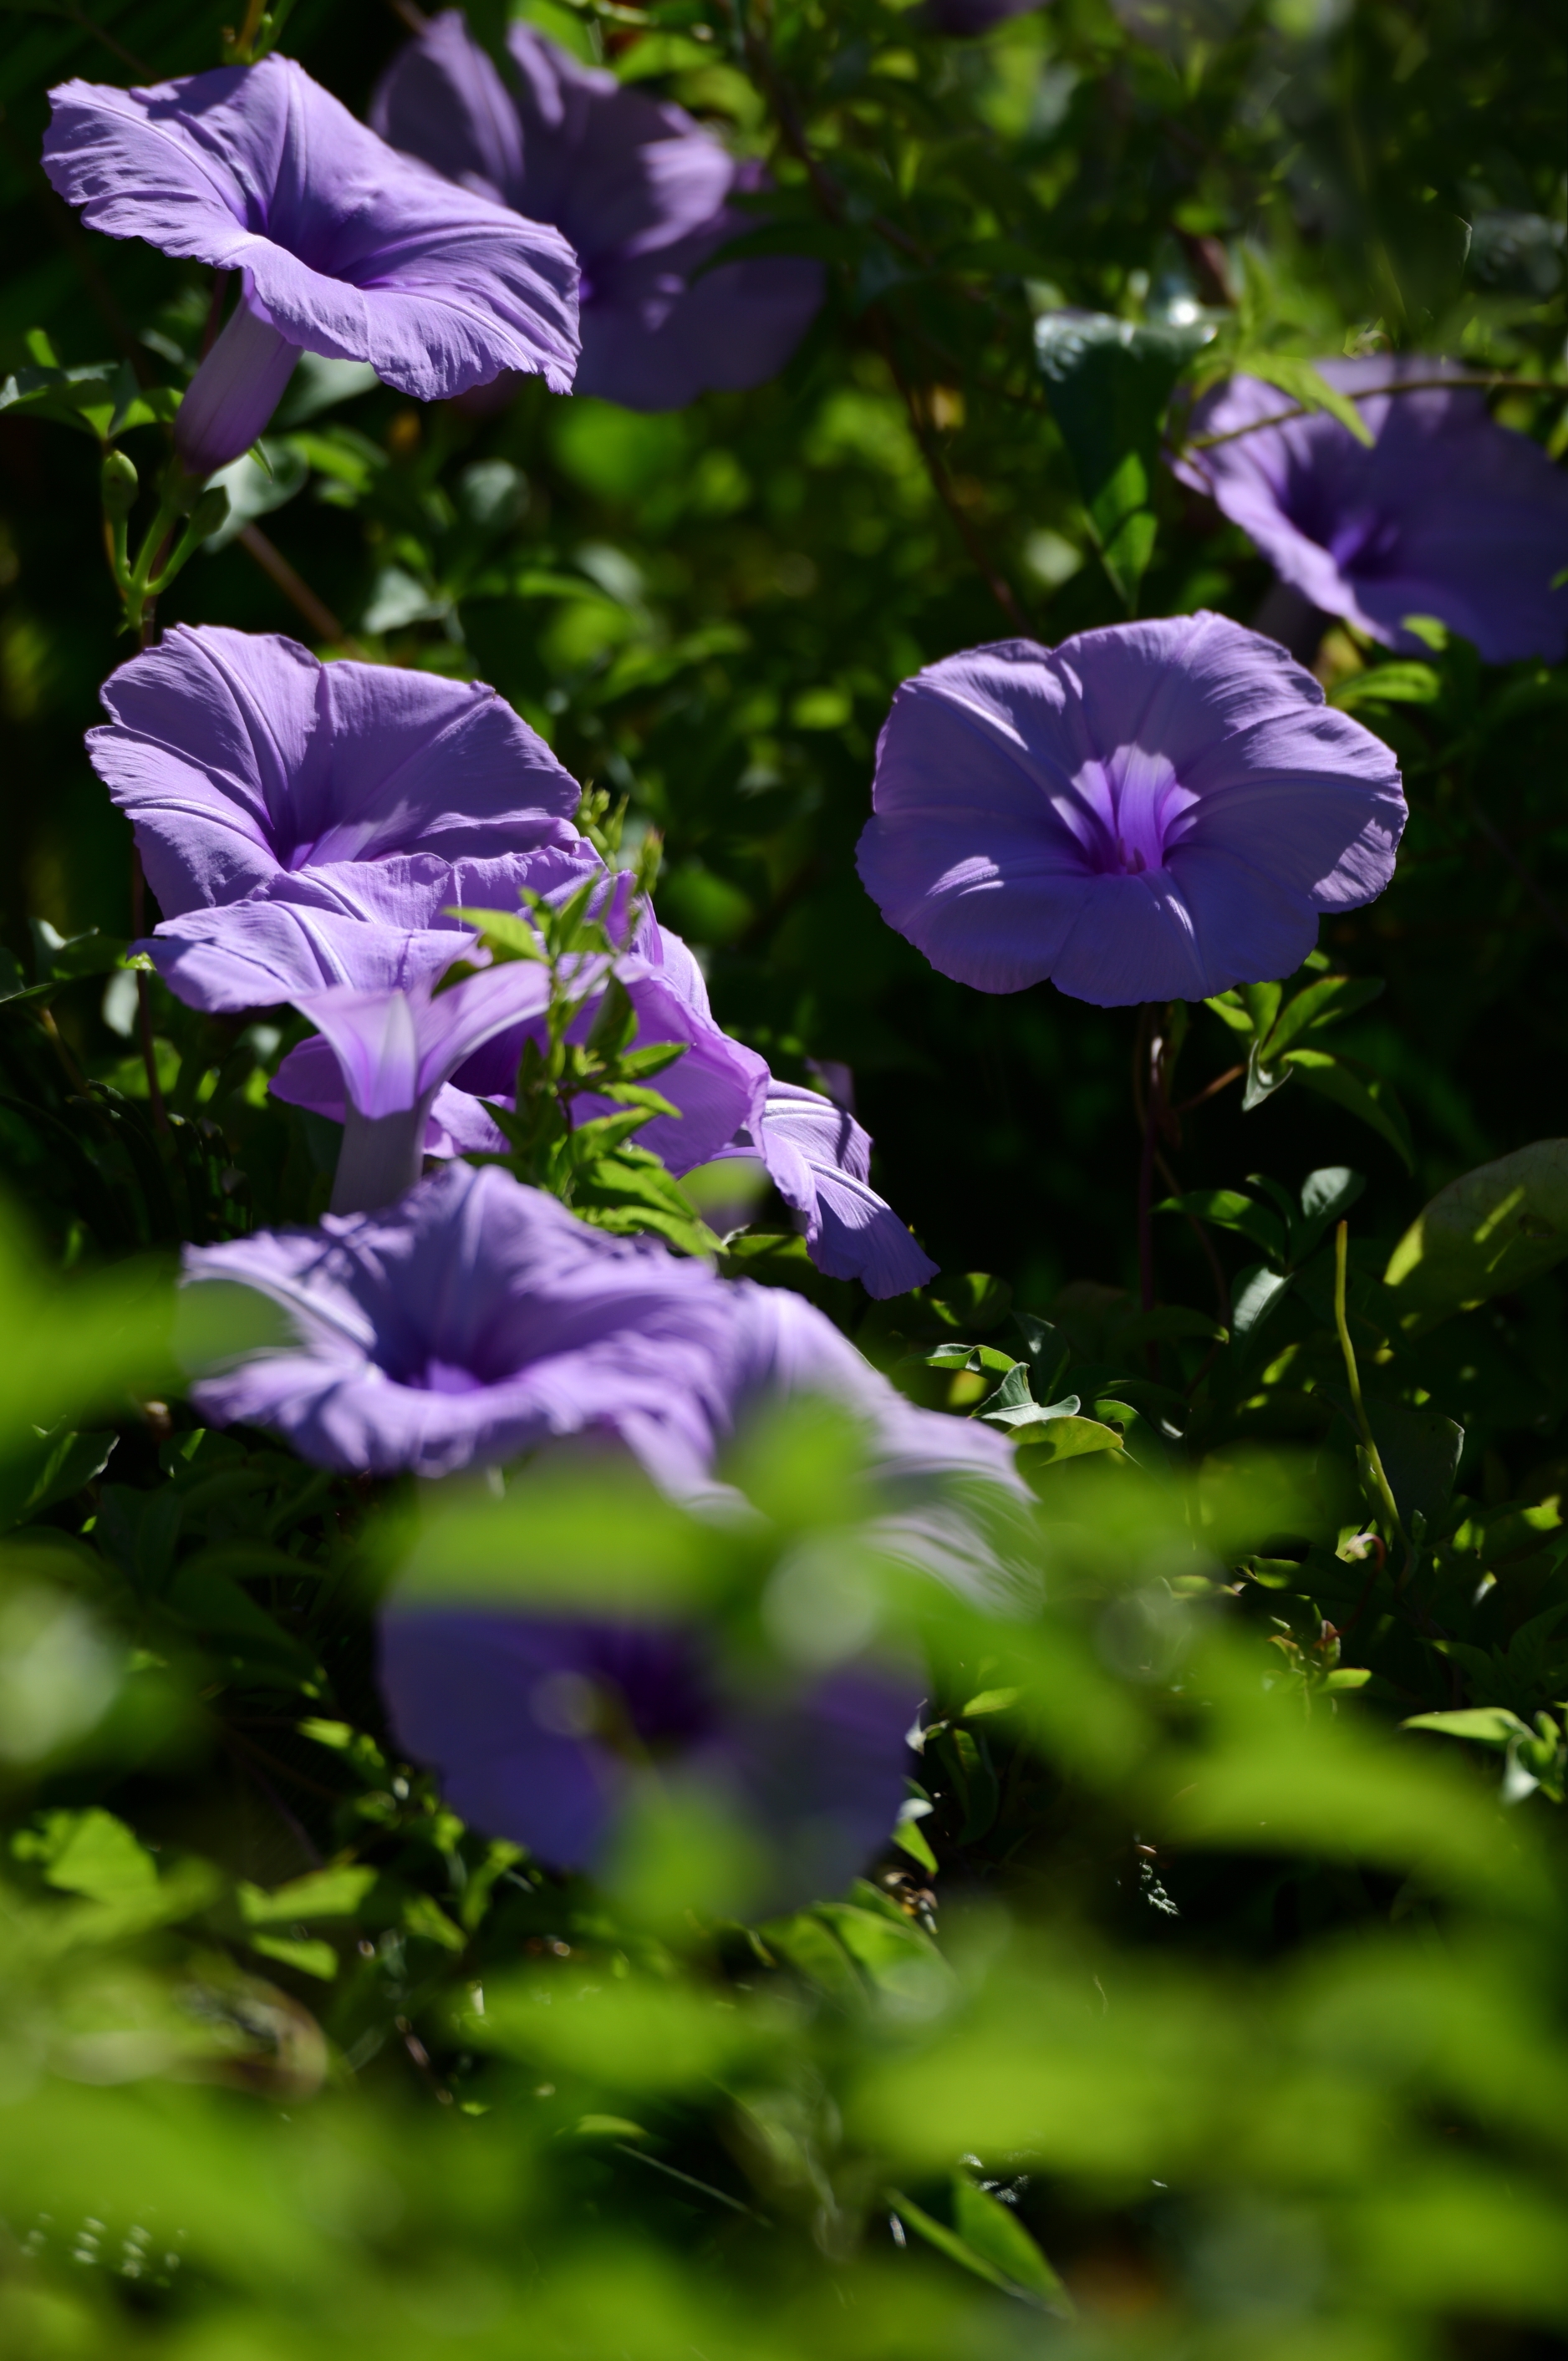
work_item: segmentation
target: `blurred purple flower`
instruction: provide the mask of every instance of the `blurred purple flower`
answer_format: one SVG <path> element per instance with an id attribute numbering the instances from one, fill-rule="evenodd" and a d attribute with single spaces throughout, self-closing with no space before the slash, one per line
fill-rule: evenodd
<path id="1" fill-rule="evenodd" d="M 214 627 L 173 626 L 161 642 L 115 671 L 100 693 L 112 721 L 87 733 L 93 765 L 131 821 L 149 884 L 167 919 L 206 905 L 230 903 L 279 879 L 411 853 L 479 862 L 554 846 L 586 850 L 574 824 L 580 789 L 542 741 L 491 688 L 411 670 L 351 662 L 323 663 L 293 640 Z"/>
<path id="2" fill-rule="evenodd" d="M 553 1198 L 521 1184 L 500 1168 L 453 1163 L 422 1181 L 390 1213 L 327 1217 L 319 1230 L 283 1230 L 186 1252 L 181 1353 L 197 1376 L 192 1397 L 203 1418 L 272 1426 L 312 1462 L 343 1469 L 442 1475 L 470 1464 L 499 1464 L 551 1441 L 594 1433 L 627 1447 L 663 1488 L 681 1499 L 714 1496 L 721 1455 L 741 1422 L 767 1404 L 802 1392 L 828 1398 L 866 1428 L 872 1468 L 886 1479 L 893 1510 L 909 1508 L 950 1477 L 1019 1493 L 1008 1444 L 992 1430 L 912 1407 L 816 1309 L 790 1291 L 722 1280 L 702 1262 L 676 1258 L 652 1241 L 618 1239 L 578 1221 Z M 214 1345 L 234 1288 L 267 1298 L 276 1317 L 264 1345 Z M 206 1315 L 204 1289 L 223 1287 L 216 1320 Z"/>
<path id="3" fill-rule="evenodd" d="M 878 745 L 872 818 L 859 842 L 859 873 L 884 916 L 942 972 L 990 993 L 1015 992 L 1048 976 L 1063 992 L 1101 1005 L 1208 996 L 1237 984 L 1288 975 L 1314 946 L 1320 913 L 1362 906 L 1387 886 L 1406 814 L 1398 768 L 1386 745 L 1325 702 L 1321 686 L 1272 642 L 1218 615 L 1201 614 L 1086 631 L 1051 651 L 1027 641 L 1003 642 L 938 662 L 899 688 Z"/>
<path id="4" fill-rule="evenodd" d="M 818 1093 L 769 1078 L 762 1114 L 720 1155 L 758 1159 L 783 1199 L 798 1216 L 813 1263 L 828 1277 L 861 1280 L 873 1298 L 890 1298 L 924 1284 L 938 1272 L 894 1211 L 869 1185 L 870 1137 L 849 1112 Z"/>
<path id="5" fill-rule="evenodd" d="M 51 93 L 53 116 L 43 144 L 43 165 L 54 187 L 93 228 L 243 275 L 239 304 L 187 390 L 175 427 L 176 450 L 188 474 L 203 476 L 243 455 L 266 425 L 301 350 L 369 363 L 385 381 L 421 401 L 451 398 L 508 371 L 542 375 L 556 392 L 570 390 L 578 350 L 576 257 L 561 234 L 451 185 L 389 148 L 291 61 L 274 56 L 253 67 L 225 68 L 137 91 L 71 81 Z"/>
<path id="6" fill-rule="evenodd" d="M 1017 16 L 1029 13 L 1042 5 L 1042 0 L 927 0 L 918 19 L 928 28 L 940 34 L 960 37 L 980 35 Z"/>
<path id="7" fill-rule="evenodd" d="M 338 1469 L 439 1476 L 472 1464 L 501 1463 L 554 1439 L 594 1433 L 627 1445 L 667 1489 L 685 1491 L 707 1483 L 723 1410 L 732 1324 L 726 1289 L 703 1265 L 591 1229 L 544 1193 L 524 1188 L 500 1168 L 452 1163 L 420 1183 L 390 1213 L 327 1217 L 319 1230 L 282 1230 L 188 1253 L 182 1309 L 187 1350 L 206 1282 L 229 1282 L 269 1298 L 279 1318 L 275 1341 L 192 1388 L 201 1415 L 221 1424 L 239 1421 L 276 1428 L 305 1459 Z"/>
<path id="8" fill-rule="evenodd" d="M 1293 405 L 1278 390 L 1244 375 L 1212 390 L 1194 407 L 1189 434 L 1234 436 L 1208 449 L 1186 448 L 1174 471 L 1248 533 L 1285 581 L 1324 613 L 1341 616 L 1385 644 L 1419 653 L 1421 641 L 1402 627 L 1409 616 L 1432 616 L 1474 642 L 1485 661 L 1500 664 L 1537 656 L 1558 663 L 1568 644 L 1568 588 L 1551 587 L 1568 561 L 1568 478 L 1538 445 L 1491 419 L 1482 390 L 1465 385 L 1456 367 L 1454 385 L 1358 399 L 1355 408 L 1376 439 L 1367 449 L 1325 411 L 1260 427 Z M 1449 373 L 1449 364 L 1407 355 L 1318 362 L 1322 377 L 1347 395 Z"/>
<path id="9" fill-rule="evenodd" d="M 785 254 L 701 268 L 723 245 L 759 225 L 728 200 L 762 185 L 759 170 L 733 160 L 717 139 L 683 111 L 582 64 L 527 24 L 512 24 L 506 38 L 513 72 L 510 88 L 455 10 L 444 12 L 403 49 L 379 84 L 369 113 L 381 137 L 464 186 L 560 228 L 576 251 L 582 269 L 582 357 L 574 390 L 645 412 L 682 407 L 704 390 L 749 388 L 777 373 L 821 303 L 825 277 L 817 261 Z"/>
<path id="10" fill-rule="evenodd" d="M 624 1814 L 649 1773 L 727 1806 L 760 1840 L 772 1872 L 757 1903 L 777 1910 L 839 1891 L 891 1834 L 905 1791 L 908 1730 L 919 1701 L 914 1683 L 861 1665 L 760 1694 L 724 1679 L 707 1636 L 689 1626 L 589 1620 L 487 1610 L 393 1605 L 380 1619 L 380 1680 L 399 1744 L 439 1771 L 447 1800 L 465 1819 L 562 1868 L 602 1868 Z"/>

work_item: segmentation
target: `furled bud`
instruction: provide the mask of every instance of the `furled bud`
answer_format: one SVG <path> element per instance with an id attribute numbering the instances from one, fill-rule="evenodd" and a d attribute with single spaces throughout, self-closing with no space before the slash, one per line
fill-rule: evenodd
<path id="1" fill-rule="evenodd" d="M 192 514 L 186 537 L 192 545 L 217 533 L 227 520 L 230 506 L 229 496 L 225 487 L 215 485 L 208 489 L 197 503 Z"/>
<path id="2" fill-rule="evenodd" d="M 137 496 L 138 487 L 137 471 L 127 455 L 117 449 L 110 449 L 104 459 L 102 472 L 102 497 L 105 514 L 115 523 L 127 518 Z"/>

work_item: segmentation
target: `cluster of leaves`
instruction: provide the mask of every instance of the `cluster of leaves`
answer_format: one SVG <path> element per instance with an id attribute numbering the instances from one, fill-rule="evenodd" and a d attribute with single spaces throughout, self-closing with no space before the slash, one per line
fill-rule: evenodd
<path id="1" fill-rule="evenodd" d="M 818 255 L 829 301 L 779 384 L 653 418 L 529 390 L 506 412 L 416 411 L 353 366 L 304 357 L 271 430 L 188 534 L 162 512 L 170 423 L 213 309 L 205 274 L 82 237 L 32 162 L 50 82 L 190 71 L 274 39 L 282 13 L 103 0 L 24 11 L 0 67 L 0 197 L 16 264 L 0 307 L 0 696 L 14 750 L 3 806 L 10 950 L 0 957 L 0 1159 L 26 1220 L 0 1270 L 0 2343 L 22 2355 L 386 2352 L 742 2356 L 1175 2356 L 1271 2361 L 1552 2351 L 1568 2322 L 1562 1954 L 1568 1609 L 1564 1154 L 1541 1090 L 1560 1064 L 1567 836 L 1552 759 L 1564 676 L 1538 664 L 1489 672 L 1437 630 L 1416 662 L 1332 630 L 1315 661 L 1327 691 L 1396 748 L 1413 808 L 1396 885 L 1290 979 L 1137 1021 L 1033 993 L 983 1004 L 935 976 L 878 921 L 851 874 L 875 730 L 901 676 L 1003 629 L 1054 638 L 1135 612 L 1256 611 L 1266 569 L 1161 463 L 1205 385 L 1243 366 L 1295 407 L 1336 406 L 1313 356 L 1419 345 L 1497 373 L 1502 416 L 1562 451 L 1561 48 L 1533 6 L 1334 9 L 1065 0 L 966 43 L 881 0 L 524 0 L 551 35 L 707 117 L 773 176 L 745 248 Z M 133 961 L 128 846 L 79 751 L 125 610 L 158 581 L 161 616 L 296 631 L 329 652 L 492 679 L 587 785 L 587 821 L 657 903 L 701 952 L 720 1017 L 788 1075 L 851 1063 L 890 1196 L 957 1275 L 883 1306 L 817 1274 L 775 1206 L 724 1242 L 723 1268 L 810 1293 L 910 1397 L 1011 1434 L 1039 1513 L 1007 1612 L 917 1594 L 868 1542 L 851 1446 L 809 1422 L 749 1439 L 731 1471 L 755 1513 L 716 1529 L 639 1490 L 521 1470 L 477 1496 L 323 1477 L 255 1436 L 205 1433 L 181 1400 L 164 1335 L 172 1250 L 323 1210 L 335 1130 L 267 1096 L 297 1021 L 200 1017 Z M 759 1925 L 735 1915 L 722 1828 L 673 1793 L 591 1886 L 464 1825 L 389 1741 L 374 1680 L 375 1602 L 392 1576 L 431 1594 L 705 1617 L 752 1670 L 874 1632 L 932 1668 L 905 1816 L 852 1893 Z M 492 957 L 543 958 L 554 981 L 546 1039 L 523 1060 L 504 1160 L 599 1224 L 712 1253 L 698 1211 L 636 1137 L 665 1103 L 613 978 L 587 1026 L 578 1004 L 620 950 L 591 899 L 475 917 Z M 338 0 L 298 0 L 289 47 L 359 111 L 404 25 Z"/>

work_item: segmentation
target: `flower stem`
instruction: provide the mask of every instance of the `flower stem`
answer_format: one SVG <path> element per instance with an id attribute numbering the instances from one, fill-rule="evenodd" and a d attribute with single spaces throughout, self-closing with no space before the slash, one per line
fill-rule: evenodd
<path id="1" fill-rule="evenodd" d="M 1348 1222 L 1342 1219 L 1336 1226 L 1335 1242 L 1334 1317 L 1352 1400 L 1368 1466 L 1383 1510 L 1410 1558 L 1414 1556 L 1413 1547 L 1398 1510 L 1365 1406 L 1354 1350 L 1349 1332 L 1346 1305 Z"/>
<path id="2" fill-rule="evenodd" d="M 1154 1310 L 1155 1282 L 1152 1194 L 1156 1153 L 1163 1107 L 1163 1066 L 1165 1041 L 1159 1013 L 1151 1004 L 1144 1010 L 1140 1031 L 1140 1049 L 1144 1084 L 1143 1131 L 1138 1185 L 1137 1219 L 1141 1310 L 1146 1313 Z"/>

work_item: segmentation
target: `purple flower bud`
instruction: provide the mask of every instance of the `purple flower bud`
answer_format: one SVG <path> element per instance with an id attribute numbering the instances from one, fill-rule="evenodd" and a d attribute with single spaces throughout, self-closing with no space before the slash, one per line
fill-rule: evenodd
<path id="1" fill-rule="evenodd" d="M 1192 412 L 1188 445 L 1174 471 L 1245 530 L 1288 583 L 1323 613 L 1342 616 L 1377 641 L 1409 652 L 1424 644 L 1404 626 L 1409 616 L 1433 617 L 1473 642 L 1486 662 L 1501 664 L 1539 656 L 1556 664 L 1568 645 L 1568 587 L 1552 587 L 1568 561 L 1568 478 L 1538 445 L 1491 419 L 1482 390 L 1465 386 L 1456 366 L 1406 354 L 1316 363 L 1325 379 L 1350 396 L 1375 441 L 1368 449 L 1326 411 L 1261 425 L 1293 409 L 1289 397 L 1253 378 L 1234 378 L 1203 396 Z M 1453 373 L 1456 383 L 1399 392 L 1401 382 Z M 1192 446 L 1204 434 L 1228 437 L 1205 448 Z"/>
<path id="2" fill-rule="evenodd" d="M 1406 814 L 1398 766 L 1385 744 L 1325 702 L 1321 686 L 1273 642 L 1212 613 L 1086 631 L 1051 651 L 1027 641 L 1003 642 L 938 662 L 899 688 L 878 745 L 872 818 L 857 851 L 861 877 L 885 917 L 942 972 L 987 992 L 1014 992 L 1047 977 L 1071 995 L 1102 1005 L 1202 996 L 1291 973 L 1314 946 L 1320 912 L 1360 907 L 1387 884 Z"/>
<path id="3" fill-rule="evenodd" d="M 242 308 L 199 372 L 187 399 L 196 406 L 179 445 L 186 465 L 198 472 L 215 451 L 231 459 L 254 442 L 288 374 L 284 346 L 369 363 L 385 381 L 418 401 L 447 399 L 509 371 L 543 375 L 556 392 L 570 390 L 578 349 L 576 257 L 558 232 L 449 183 L 387 147 L 291 60 L 274 56 L 253 67 L 225 68 L 131 92 L 74 81 L 57 88 L 42 161 L 52 184 L 93 228 L 242 275 Z"/>
<path id="4" fill-rule="evenodd" d="M 439 15 L 398 57 L 375 93 L 370 117 L 384 138 L 455 181 L 564 231 L 581 260 L 583 357 L 575 389 L 644 412 L 681 407 L 707 388 L 748 388 L 782 368 L 823 300 L 821 264 L 795 255 L 759 257 L 703 269 L 718 248 L 758 225 L 729 199 L 761 185 L 755 168 L 736 164 L 718 140 L 682 110 L 582 64 L 527 24 L 512 24 L 507 38 L 512 80 L 510 88 L 455 10 Z"/>

